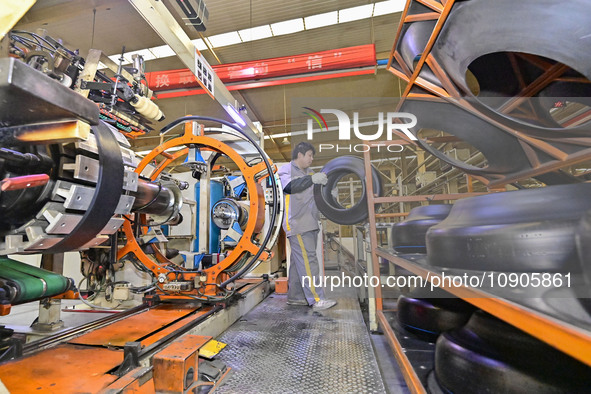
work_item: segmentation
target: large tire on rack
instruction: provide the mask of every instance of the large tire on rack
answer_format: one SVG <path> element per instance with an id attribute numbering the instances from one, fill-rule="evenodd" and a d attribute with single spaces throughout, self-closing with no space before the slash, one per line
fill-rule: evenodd
<path id="1" fill-rule="evenodd" d="M 452 206 L 451 204 L 438 204 L 434 205 L 422 206 L 411 209 L 407 219 L 394 225 L 392 229 L 392 243 L 394 250 L 400 253 L 426 253 L 426 233 L 429 228 L 439 223 L 446 218 L 450 211 Z"/>
<path id="2" fill-rule="evenodd" d="M 467 323 L 476 308 L 470 304 L 440 289 L 429 294 L 429 298 L 416 298 L 427 293 L 423 289 L 419 289 L 412 292 L 407 296 L 403 295 L 399 297 L 397 307 L 397 316 L 399 324 L 404 328 L 418 337 L 433 343 L 442 332 L 459 328 Z"/>
<path id="3" fill-rule="evenodd" d="M 518 2 L 510 0 L 472 0 L 455 4 L 433 47 L 432 55 L 461 90 L 480 111 L 514 129 L 519 130 L 519 125 L 531 125 L 532 132 L 539 132 L 545 129 L 557 133 L 555 137 L 564 138 L 559 132 L 587 134 L 588 128 L 585 124 L 564 130 L 546 123 L 543 118 L 533 124 L 529 121 L 510 117 L 499 111 L 498 104 L 506 100 L 499 100 L 502 96 L 506 98 L 516 96 L 521 89 L 517 76 L 511 75 L 513 68 L 508 65 L 493 64 L 502 61 L 503 53 L 524 53 L 543 57 L 550 63 L 557 62 L 568 66 L 586 78 L 591 80 L 591 41 L 585 38 L 591 36 L 591 25 L 589 21 L 588 2 L 584 0 L 576 0 L 560 3 L 550 0 L 525 0 Z M 469 67 L 481 76 L 482 88 L 478 98 L 474 97 L 467 79 Z M 585 89 L 586 83 L 569 83 L 572 94 L 562 94 L 571 97 L 577 97 L 581 88 Z M 497 83 L 500 77 L 505 83 L 501 84 Z M 540 101 L 534 100 L 532 105 L 538 105 Z"/>
<path id="4" fill-rule="evenodd" d="M 320 170 L 326 173 L 328 180 L 326 185 L 314 185 L 314 196 L 316 204 L 320 212 L 328 219 L 338 224 L 347 225 L 355 224 L 366 220 L 368 216 L 367 191 L 365 180 L 365 171 L 363 159 L 355 156 L 341 156 L 330 161 Z M 361 180 L 362 186 L 362 196 L 351 208 L 344 208 L 331 193 L 341 178 L 354 173 Z M 372 166 L 373 193 L 381 197 L 383 188 L 381 178 L 376 169 Z"/>
<path id="5" fill-rule="evenodd" d="M 425 101 L 414 99 L 407 99 L 400 110 L 414 114 L 417 118 L 418 124 L 411 130 L 418 139 L 418 143 L 426 150 L 441 160 L 450 164 L 469 174 L 484 176 L 493 176 L 499 174 L 507 174 L 527 170 L 532 168 L 518 139 L 500 128 L 465 110 L 450 103 Z M 421 129 L 431 129 L 443 131 L 476 148 L 486 158 L 486 166 L 481 167 L 466 163 L 448 156 L 435 145 L 422 138 L 419 133 Z"/>
<path id="6" fill-rule="evenodd" d="M 492 124 L 489 119 L 478 116 L 458 106 L 442 101 L 428 101 L 416 99 L 407 99 L 400 110 L 414 114 L 417 118 L 417 125 L 410 130 L 418 139 L 418 143 L 427 151 L 443 161 L 469 174 L 481 176 L 494 180 L 533 169 L 532 164 L 529 160 L 522 144 L 517 137 L 507 132 L 501 125 L 526 135 L 547 141 L 557 148 L 571 154 L 577 152 L 582 147 L 560 140 L 565 138 L 575 140 L 586 136 L 588 129 L 582 126 L 565 129 L 561 128 L 546 128 L 524 123 L 499 115 L 498 123 Z M 469 144 L 483 155 L 483 164 L 477 165 L 464 162 L 449 156 L 436 144 L 422 138 L 421 133 L 422 129 L 433 130 L 439 130 L 452 135 L 465 143 Z M 558 184 L 575 183 L 579 180 L 562 172 L 555 171 L 535 177 L 547 184 Z M 534 147 L 530 147 L 541 162 L 547 163 L 556 159 L 541 150 Z"/>
<path id="7" fill-rule="evenodd" d="M 589 367 L 510 325 L 482 311 L 476 311 L 466 326 L 458 330 L 443 333 L 437 341 L 435 353 L 435 374 L 438 382 L 446 391 L 457 394 L 482 392 L 501 393 L 562 393 L 587 392 L 591 386 L 591 371 Z"/>
<path id="8" fill-rule="evenodd" d="M 434 46 L 432 53 L 450 76 L 467 94 L 471 94 L 466 79 L 466 73 L 470 64 L 478 58 L 487 54 L 501 52 L 519 52 L 539 55 L 566 64 L 591 80 L 591 40 L 585 38 L 591 35 L 591 25 L 589 21 L 589 3 L 584 0 L 574 0 L 560 3 L 553 0 L 524 0 L 517 2 L 510 0 L 471 0 L 455 4 Z"/>
<path id="9" fill-rule="evenodd" d="M 412 23 L 407 23 L 403 25 L 401 32 L 401 36 L 398 42 L 398 50 L 408 69 L 414 72 L 416 63 L 424 51 L 427 43 L 436 24 L 435 20 L 430 21 L 419 21 Z M 439 80 L 435 77 L 433 73 L 426 65 L 420 72 L 419 76 L 437 85 L 440 85 Z"/>
<path id="10" fill-rule="evenodd" d="M 490 194 L 461 200 L 456 202 L 447 218 L 437 225 L 430 228 L 427 233 L 428 263 L 433 266 L 469 270 L 513 272 L 580 272 L 576 254 L 575 233 L 578 222 L 585 212 L 591 209 L 591 184 L 581 184 L 550 186 L 541 188 Z"/>

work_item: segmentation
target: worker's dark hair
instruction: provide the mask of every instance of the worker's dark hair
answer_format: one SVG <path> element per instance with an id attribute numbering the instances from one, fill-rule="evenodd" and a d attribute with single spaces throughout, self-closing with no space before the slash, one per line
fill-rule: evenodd
<path id="1" fill-rule="evenodd" d="M 314 156 L 316 152 L 315 149 L 312 144 L 311 144 L 307 142 L 301 142 L 296 145 L 292 152 L 292 160 L 293 160 L 297 159 L 298 155 L 298 153 L 302 153 L 302 155 L 303 155 L 307 154 L 305 153 L 311 150 Z"/>

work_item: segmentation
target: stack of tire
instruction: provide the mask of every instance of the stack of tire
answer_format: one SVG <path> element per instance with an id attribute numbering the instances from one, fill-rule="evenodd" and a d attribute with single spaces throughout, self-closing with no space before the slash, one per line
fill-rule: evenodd
<path id="1" fill-rule="evenodd" d="M 434 370 L 429 377 L 428 387 L 431 392 L 442 392 L 458 394 L 473 393 L 587 393 L 591 387 L 591 371 L 589 367 L 510 325 L 482 311 L 476 311 L 464 327 L 451 331 L 444 332 L 436 342 Z"/>
<path id="2" fill-rule="evenodd" d="M 588 137 L 589 123 L 575 122 L 569 126 L 558 123 L 551 114 L 557 103 L 573 102 L 588 107 L 591 103 L 591 41 L 581 38 L 591 36 L 591 25 L 588 11 L 589 3 L 585 0 L 574 0 L 559 3 L 551 0 L 524 0 L 517 2 L 510 0 L 471 0 L 455 2 L 430 52 L 430 61 L 421 68 L 419 76 L 425 82 L 444 89 L 457 100 L 439 100 L 419 94 L 406 98 L 401 110 L 416 115 L 418 123 L 411 131 L 417 136 L 422 147 L 440 159 L 468 173 L 494 181 L 505 178 L 518 178 L 542 165 L 557 161 L 556 151 L 568 156 L 585 151 L 589 147 L 580 137 Z M 435 21 L 419 17 L 432 11 L 418 1 L 411 1 L 407 12 L 411 16 L 416 17 L 415 21 L 403 23 L 395 49 L 400 54 L 393 67 L 410 77 L 433 32 Z M 441 147 L 422 138 L 419 132 L 423 129 L 440 130 L 472 146 L 487 159 L 480 164 L 463 162 L 445 154 Z M 561 170 L 535 176 L 546 184 L 572 183 L 576 180 Z M 511 112 L 512 104 L 525 103 L 521 95 L 527 96 L 527 105 L 533 107 L 532 116 L 525 116 L 517 111 Z M 412 93 L 427 93 L 415 84 Z M 432 64 L 438 65 L 443 72 L 433 73 Z M 460 101 L 468 102 L 469 106 L 455 105 Z"/>
<path id="3" fill-rule="evenodd" d="M 429 228 L 439 223 L 447 217 L 451 209 L 452 205 L 446 204 L 439 204 L 437 205 L 429 205 L 417 207 L 411 210 L 406 220 L 393 225 L 391 239 L 393 247 L 396 252 L 405 254 L 410 253 L 426 253 L 426 233 Z"/>
<path id="4" fill-rule="evenodd" d="M 589 278 L 590 271 L 585 256 L 589 256 L 591 240 L 591 214 L 584 214 L 591 209 L 591 184 L 574 184 L 498 193 L 459 200 L 454 205 L 446 219 L 428 229 L 426 239 L 428 264 L 436 267 L 466 271 L 476 274 L 487 271 L 529 273 L 544 272 L 580 275 L 586 271 Z M 546 393 L 563 392 L 585 392 L 591 388 L 591 369 L 566 355 L 498 319 L 479 311 L 475 312 L 464 327 L 443 333 L 437 340 L 435 355 L 435 369 L 429 383 L 433 392 L 440 385 L 444 392 L 471 393 L 483 391 L 515 393 L 526 392 Z"/>
<path id="5" fill-rule="evenodd" d="M 442 332 L 460 327 L 467 322 L 475 308 L 461 299 L 456 298 L 447 292 L 439 289 L 432 290 L 420 287 L 407 294 L 399 297 L 397 307 L 397 315 L 399 324 L 417 337 L 433 343 Z M 402 254 L 418 253 L 426 253 L 426 236 L 428 229 L 444 220 L 451 210 L 452 205 L 440 204 L 416 207 L 410 211 L 407 219 L 394 225 L 392 229 L 392 244 L 395 251 Z"/>
<path id="6" fill-rule="evenodd" d="M 402 295 L 398 298 L 397 307 L 397 321 L 400 326 L 416 338 L 429 342 L 435 342 L 442 333 L 462 327 L 468 322 L 472 314 L 477 308 L 443 290 L 437 288 L 432 291 L 428 288 L 418 287 L 408 294 Z M 394 250 L 401 254 L 426 254 L 426 235 L 429 228 L 440 223 L 450 213 L 452 205 L 435 205 L 421 206 L 411 210 L 406 220 L 392 226 L 391 242 Z M 440 390 L 436 380 L 431 384 L 434 389 Z"/>
<path id="7" fill-rule="evenodd" d="M 587 106 L 591 105 L 591 41 L 583 38 L 591 36 L 591 20 L 586 0 L 559 2 L 548 0 L 469 0 L 455 2 L 430 52 L 430 60 L 420 71 L 419 78 L 440 87 L 445 87 L 429 66 L 438 65 L 441 73 L 450 79 L 445 88 L 452 95 L 456 89 L 460 97 L 440 99 L 425 96 L 418 85 L 413 86 L 414 98 L 406 98 L 400 110 L 414 114 L 419 121 L 412 130 L 425 150 L 462 171 L 495 182 L 522 178 L 528 173 L 577 154 L 586 155 L 588 148 L 589 122 L 563 126 L 549 115 L 555 103 L 574 102 Z M 582 275 L 591 288 L 591 213 L 582 218 L 591 208 L 591 184 L 573 184 L 495 194 L 461 200 L 455 203 L 447 218 L 429 229 L 426 238 L 427 263 L 438 268 L 472 272 L 555 273 Z M 476 312 L 463 327 L 443 332 L 436 341 L 435 368 L 429 387 L 434 392 L 458 393 L 591 392 L 591 370 L 586 366 L 513 327 L 483 312 Z M 396 47 L 404 62 L 398 70 L 410 76 L 433 32 L 434 22 L 414 17 L 414 22 L 404 23 Z M 439 146 L 421 138 L 421 130 L 440 130 L 475 148 L 485 159 L 478 165 L 454 159 Z M 511 115 L 509 108 L 524 95 L 534 96 L 527 103 L 534 108 L 535 118 Z M 574 183 L 578 180 L 562 171 L 535 176 L 547 185 Z M 407 10 L 410 15 L 426 14 L 429 10 L 418 1 L 411 1 Z M 417 323 L 404 312 L 400 314 L 409 326 Z M 536 89 L 525 92 L 524 86 L 533 87 L 534 81 L 538 83 Z M 557 72 L 554 79 L 547 74 L 550 67 Z M 582 298 L 581 302 L 591 314 L 591 307 Z M 403 301 L 402 310 L 408 309 L 408 301 Z"/>
<path id="8" fill-rule="evenodd" d="M 435 342 L 440 334 L 447 331 L 461 327 L 467 323 L 476 308 L 461 299 L 457 298 L 443 290 L 439 289 L 432 291 L 428 288 L 418 287 L 407 295 L 403 295 L 398 298 L 397 309 L 397 313 L 398 323 L 406 330 L 410 332 L 419 338 L 431 342 Z"/>

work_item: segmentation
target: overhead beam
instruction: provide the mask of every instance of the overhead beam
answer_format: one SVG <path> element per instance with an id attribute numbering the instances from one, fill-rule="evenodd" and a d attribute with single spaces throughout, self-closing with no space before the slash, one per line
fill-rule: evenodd
<path id="1" fill-rule="evenodd" d="M 1 41 L 4 37 L 12 28 L 34 4 L 35 4 L 36 0 L 22 0 L 17 2 L 9 0 L 0 0 L 0 39 Z"/>
<path id="2" fill-rule="evenodd" d="M 130 3 L 171 49 L 176 53 L 179 58 L 191 71 L 197 77 L 197 71 L 195 62 L 200 53 L 162 1 L 154 0 L 129 0 Z M 237 101 L 215 73 L 213 74 L 214 98 L 230 116 L 228 105 L 237 110 L 240 105 L 236 105 Z M 241 117 L 245 122 L 247 126 L 242 127 L 243 131 L 252 138 L 257 141 L 262 141 L 262 134 L 256 127 L 251 119 L 246 114 L 240 113 Z"/>

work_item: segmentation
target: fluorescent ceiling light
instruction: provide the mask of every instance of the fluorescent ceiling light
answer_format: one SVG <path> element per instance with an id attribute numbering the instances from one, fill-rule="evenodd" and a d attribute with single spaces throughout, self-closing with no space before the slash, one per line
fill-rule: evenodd
<path id="1" fill-rule="evenodd" d="M 212 46 L 217 48 L 237 44 L 242 42 L 242 41 L 237 31 L 232 31 L 234 32 L 225 33 L 212 36 L 208 38 Z"/>
<path id="2" fill-rule="evenodd" d="M 305 30 L 304 29 L 304 25 L 303 18 L 294 19 L 285 21 L 271 24 L 272 31 L 274 36 L 289 34 Z"/>
<path id="3" fill-rule="evenodd" d="M 252 27 L 254 28 L 245 29 L 238 31 L 239 34 L 243 42 L 247 42 L 271 37 L 273 36 L 270 25 L 262 25 L 264 26 Z"/>
<path id="4" fill-rule="evenodd" d="M 329 12 L 315 15 L 304 18 L 306 30 L 311 29 L 327 26 L 334 25 L 338 23 L 338 11 Z"/>
<path id="5" fill-rule="evenodd" d="M 208 49 L 206 44 L 205 43 L 202 39 L 196 39 L 191 41 L 193 42 L 193 43 L 197 49 L 197 50 L 202 51 L 206 50 Z"/>
<path id="6" fill-rule="evenodd" d="M 158 58 L 148 49 L 145 49 L 141 50 L 130 52 L 125 53 L 125 57 L 128 58 L 128 57 L 132 59 L 134 54 L 141 55 L 145 61 L 152 60 Z"/>
<path id="7" fill-rule="evenodd" d="M 374 4 L 367 4 L 365 5 L 339 10 L 339 23 L 349 22 L 352 21 L 369 18 L 373 15 Z"/>
<path id="8" fill-rule="evenodd" d="M 208 38 L 213 47 L 220 47 L 267 38 L 269 37 L 295 33 L 300 31 L 334 25 L 338 23 L 359 20 L 377 16 L 400 12 L 404 10 L 406 0 L 388 0 L 340 10 L 279 22 L 269 25 L 257 26 L 252 28 L 215 35 Z M 163 58 L 177 55 L 168 45 L 163 45 L 146 49 L 125 53 L 125 65 L 132 63 L 131 55 L 135 53 L 143 55 L 145 60 L 151 60 L 155 58 Z M 202 39 L 191 40 L 199 51 L 208 50 L 207 46 Z M 118 65 L 120 54 L 115 54 L 108 57 Z"/>
<path id="9" fill-rule="evenodd" d="M 407 0 L 390 0 L 388 1 L 384 1 L 375 3 L 375 6 L 373 16 L 377 16 L 384 15 L 392 13 L 402 12 L 404 9 Z"/>
<path id="10" fill-rule="evenodd" d="M 275 139 L 289 137 L 291 136 L 291 132 L 287 132 L 283 133 L 269 135 L 265 135 L 264 138 L 265 139 L 271 139 L 271 138 Z"/>
<path id="11" fill-rule="evenodd" d="M 166 45 L 162 45 L 157 47 L 149 48 L 150 52 L 151 52 L 158 58 L 163 58 L 177 55 L 175 53 L 170 46 Z"/>

